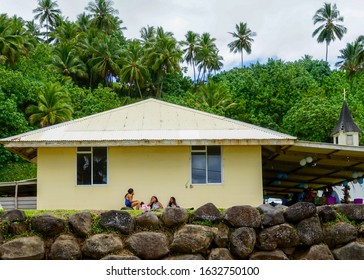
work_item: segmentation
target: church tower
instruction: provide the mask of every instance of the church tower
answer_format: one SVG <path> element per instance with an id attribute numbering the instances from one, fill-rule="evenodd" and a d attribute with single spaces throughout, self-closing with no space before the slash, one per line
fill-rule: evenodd
<path id="1" fill-rule="evenodd" d="M 333 143 L 335 144 L 342 145 L 355 146 L 359 146 L 359 134 L 361 131 L 359 127 L 357 125 L 353 120 L 350 112 L 344 96 L 344 100 L 339 120 L 331 135 L 333 138 Z"/>

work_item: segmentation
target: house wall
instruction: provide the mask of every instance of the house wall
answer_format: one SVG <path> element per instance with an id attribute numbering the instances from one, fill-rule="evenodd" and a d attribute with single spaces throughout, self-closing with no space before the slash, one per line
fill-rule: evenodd
<path id="1" fill-rule="evenodd" d="M 76 148 L 38 148 L 38 182 L 37 209 L 118 209 L 124 206 L 124 195 L 131 186 L 135 191 L 134 198 L 147 203 L 152 195 L 156 195 L 165 207 L 170 196 L 175 196 L 180 205 L 187 208 L 192 207 L 196 208 L 208 202 L 212 202 L 218 207 L 226 208 L 235 205 L 260 205 L 262 201 L 262 179 L 261 146 L 224 146 L 222 150 L 223 184 L 190 185 L 190 146 L 150 147 L 108 147 L 108 184 L 104 186 L 76 186 Z"/>

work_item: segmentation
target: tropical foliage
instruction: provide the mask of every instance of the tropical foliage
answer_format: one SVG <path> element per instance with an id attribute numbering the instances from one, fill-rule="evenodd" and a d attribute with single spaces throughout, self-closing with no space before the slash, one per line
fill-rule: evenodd
<path id="1" fill-rule="evenodd" d="M 140 38 L 130 39 L 125 37 L 123 23 L 111 0 L 92 0 L 78 16 L 76 20 L 72 21 L 64 17 L 55 0 L 39 0 L 34 11 L 34 20 L 28 22 L 16 16 L 0 15 L 0 139 L 42 127 L 100 112 L 151 97 L 158 98 L 181 105 L 247 122 L 293 135 L 303 140 L 331 141 L 330 134 L 337 121 L 345 89 L 349 106 L 355 121 L 364 128 L 364 79 L 363 68 L 364 64 L 363 37 L 349 43 L 338 53 L 337 70 L 331 68 L 327 61 L 314 59 L 307 55 L 296 61 L 286 62 L 276 58 L 263 63 L 256 62 L 244 67 L 243 52 L 250 54 L 256 33 L 249 29 L 247 23 L 241 22 L 235 25 L 235 29 L 230 33 L 234 39 L 229 45 L 230 51 L 241 55 L 241 68 L 221 71 L 224 61 L 217 46 L 217 39 L 208 32 L 187 31 L 182 41 L 178 41 L 173 33 L 161 26 L 146 26 L 140 29 Z M 314 15 L 314 24 L 321 24 L 314 32 L 319 42 L 326 43 L 326 47 L 337 38 L 341 39 L 347 30 L 341 25 L 342 19 L 336 5 L 326 4 Z M 21 160 L 0 146 L 0 165 Z M 187 75 L 188 68 L 191 74 Z"/>

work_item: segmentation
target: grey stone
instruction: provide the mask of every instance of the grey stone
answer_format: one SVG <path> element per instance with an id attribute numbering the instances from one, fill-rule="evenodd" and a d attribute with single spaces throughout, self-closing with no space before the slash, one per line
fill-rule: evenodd
<path id="1" fill-rule="evenodd" d="M 6 220 L 10 222 L 21 222 L 26 221 L 26 217 L 24 211 L 19 210 L 17 209 L 13 209 L 15 210 L 10 210 L 6 211 L 0 215 L 0 216 L 2 220 Z"/>
<path id="2" fill-rule="evenodd" d="M 104 257 L 100 260 L 139 260 L 141 259 L 136 256 L 132 255 L 108 255 Z"/>
<path id="3" fill-rule="evenodd" d="M 175 233 L 173 241 L 171 245 L 171 251 L 178 253 L 194 254 L 197 253 L 205 254 L 209 248 L 214 238 L 214 231 L 210 228 L 206 226 L 194 225 L 185 225 Z"/>
<path id="4" fill-rule="evenodd" d="M 323 223 L 331 222 L 336 220 L 336 214 L 333 207 L 329 205 L 324 205 L 326 206 L 318 206 L 317 208 L 317 212 L 319 217 Z"/>
<path id="5" fill-rule="evenodd" d="M 228 249 L 226 248 L 213 248 L 210 253 L 208 257 L 208 260 L 233 260 L 235 259 Z"/>
<path id="6" fill-rule="evenodd" d="M 332 248 L 338 245 L 342 245 L 351 242 L 355 240 L 357 236 L 357 229 L 352 225 L 348 223 L 344 222 L 340 222 L 330 226 L 332 225 L 323 227 L 324 241 L 330 248 Z"/>
<path id="7" fill-rule="evenodd" d="M 33 218 L 31 222 L 31 225 L 33 230 L 46 236 L 54 236 L 64 231 L 66 223 L 65 220 L 52 216 L 52 215 L 45 214 Z"/>
<path id="8" fill-rule="evenodd" d="M 220 221 L 222 220 L 222 216 L 220 212 L 217 208 L 213 203 L 208 203 L 200 207 L 191 214 L 191 221 L 204 221 L 208 220 L 214 222 Z"/>
<path id="9" fill-rule="evenodd" d="M 360 205 L 354 204 L 337 204 L 339 205 L 335 205 L 335 207 L 337 210 L 339 212 L 343 214 L 350 220 L 356 221 L 359 222 L 364 221 L 364 204 Z"/>
<path id="10" fill-rule="evenodd" d="M 284 216 L 287 222 L 291 222 L 293 223 L 298 222 L 304 219 L 306 219 L 315 215 L 317 211 L 316 207 L 313 203 L 307 202 L 299 202 L 287 208 L 285 212 L 284 211 Z"/>
<path id="11" fill-rule="evenodd" d="M 74 236 L 68 235 L 60 235 L 51 246 L 50 255 L 50 259 L 57 260 L 75 260 L 80 259 L 82 255 L 80 247 L 77 241 Z"/>
<path id="12" fill-rule="evenodd" d="M 364 238 L 364 224 L 363 224 L 359 226 L 358 229 L 358 237 L 362 238 L 363 236 Z"/>
<path id="13" fill-rule="evenodd" d="M 256 234 L 253 228 L 247 227 L 242 227 L 235 229 L 232 233 L 230 237 L 230 250 L 233 255 L 239 258 L 245 259 L 246 258 L 253 252 L 256 242 Z"/>
<path id="14" fill-rule="evenodd" d="M 179 226 L 186 223 L 188 220 L 188 214 L 186 209 L 182 208 L 172 208 L 167 207 L 169 208 L 165 208 L 161 217 L 162 222 L 165 226 L 170 228 L 171 227 Z"/>
<path id="15" fill-rule="evenodd" d="M 126 246 L 137 256 L 142 259 L 148 259 L 150 260 L 159 259 L 165 256 L 169 253 L 169 243 L 167 238 L 165 234 L 157 232 L 153 232 L 147 231 L 149 232 L 142 232 L 136 233 L 127 238 L 126 242 Z"/>
<path id="16" fill-rule="evenodd" d="M 277 248 L 286 248 L 298 246 L 300 242 L 297 232 L 292 226 L 286 223 L 284 224 L 278 225 L 263 229 L 259 234 L 257 240 L 257 247 L 263 250 L 274 250 Z"/>
<path id="17" fill-rule="evenodd" d="M 323 240 L 323 235 L 319 218 L 317 217 L 313 217 L 305 219 L 299 222 L 297 226 L 297 233 L 302 244 L 302 245 L 307 246 L 312 246 L 312 245 L 321 243 Z"/>
<path id="18" fill-rule="evenodd" d="M 106 255 L 115 254 L 122 250 L 123 244 L 120 238 L 112 234 L 96 234 L 87 239 L 84 243 L 81 250 L 82 250 L 83 255 L 90 257 L 94 259 L 100 259 L 106 256 Z"/>
<path id="19" fill-rule="evenodd" d="M 265 227 L 272 226 L 285 223 L 285 220 L 283 214 L 283 209 L 275 207 L 269 204 L 262 204 L 257 208 L 261 214 L 262 216 L 262 225 Z"/>
<path id="20" fill-rule="evenodd" d="M 224 216 L 224 220 L 229 224 L 234 227 L 250 227 L 257 228 L 261 226 L 261 218 L 258 210 L 255 208 L 251 206 L 245 205 L 241 205 L 243 206 L 234 206 L 232 207 L 227 209 Z"/>
<path id="21" fill-rule="evenodd" d="M 90 212 L 77 212 L 79 213 L 72 214 L 69 218 L 69 223 L 71 228 L 76 235 L 84 238 L 90 235 L 91 235 L 92 229 L 92 217 Z"/>
<path id="22" fill-rule="evenodd" d="M 217 246 L 217 247 L 224 248 L 228 248 L 229 242 L 229 227 L 223 223 L 220 223 L 218 227 L 218 230 L 215 237 L 214 242 Z"/>
<path id="23" fill-rule="evenodd" d="M 45 248 L 44 243 L 39 237 L 33 236 L 31 237 L 23 237 L 14 239 L 7 242 L 0 246 L 0 259 L 9 260 L 39 260 L 44 259 L 45 253 Z"/>
<path id="24" fill-rule="evenodd" d="M 160 227 L 160 222 L 158 216 L 151 212 L 144 212 L 140 214 L 135 218 L 136 224 L 139 227 L 149 229 L 155 229 Z"/>
<path id="25" fill-rule="evenodd" d="M 25 221 L 21 222 L 13 222 L 8 225 L 8 229 L 9 233 L 16 235 L 20 235 L 26 232 L 27 232 L 28 228 L 28 223 Z"/>
<path id="26" fill-rule="evenodd" d="M 163 259 L 164 260 L 205 260 L 203 256 L 200 254 L 182 254 L 184 255 L 180 255 L 170 256 Z"/>
<path id="27" fill-rule="evenodd" d="M 307 250 L 295 257 L 295 259 L 304 260 L 334 260 L 334 257 L 329 248 L 326 244 L 317 244 L 308 248 Z"/>
<path id="28" fill-rule="evenodd" d="M 364 244 L 357 242 L 352 242 L 332 251 L 335 258 L 335 259 L 342 260 L 364 260 Z"/>
<path id="29" fill-rule="evenodd" d="M 112 228 L 118 230 L 120 233 L 125 234 L 130 234 L 133 232 L 134 228 L 134 221 L 130 213 L 123 211 L 116 210 L 112 210 L 107 212 L 101 213 L 100 224 L 102 226 L 106 228 Z"/>
<path id="30" fill-rule="evenodd" d="M 269 251 L 258 251 L 251 254 L 249 259 L 252 260 L 289 260 L 289 259 L 285 253 L 281 250 L 279 249 L 275 249 L 277 250 Z"/>

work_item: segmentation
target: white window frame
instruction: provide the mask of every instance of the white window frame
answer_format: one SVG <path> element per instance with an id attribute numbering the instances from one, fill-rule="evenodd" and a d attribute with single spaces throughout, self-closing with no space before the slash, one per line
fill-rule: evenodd
<path id="1" fill-rule="evenodd" d="M 208 181 L 208 160 L 207 147 L 211 147 L 213 145 L 195 145 L 190 147 L 190 180 L 191 184 L 196 185 L 220 185 L 224 183 L 224 178 L 223 151 L 223 147 L 221 146 L 217 146 L 220 147 L 220 163 L 221 175 L 220 173 L 221 178 L 220 182 L 210 183 Z M 206 167 L 206 182 L 204 183 L 195 183 L 193 182 L 192 173 L 192 154 L 195 152 L 199 153 L 204 152 L 206 155 L 205 165 Z M 204 149 L 193 149 L 193 147 L 204 147 Z"/>
<path id="2" fill-rule="evenodd" d="M 85 147 L 77 147 L 76 150 L 76 185 L 77 187 L 92 186 L 104 186 L 108 185 L 109 179 L 109 158 L 108 147 L 94 147 L 89 146 Z M 93 181 L 93 149 L 95 148 L 105 148 L 106 150 L 106 183 L 104 184 L 94 184 Z M 90 154 L 91 156 L 91 163 L 90 161 L 91 167 L 91 184 L 78 184 L 77 172 L 78 170 L 78 155 L 81 154 Z M 83 151 L 79 151 L 79 149 L 88 149 L 90 150 Z"/>

